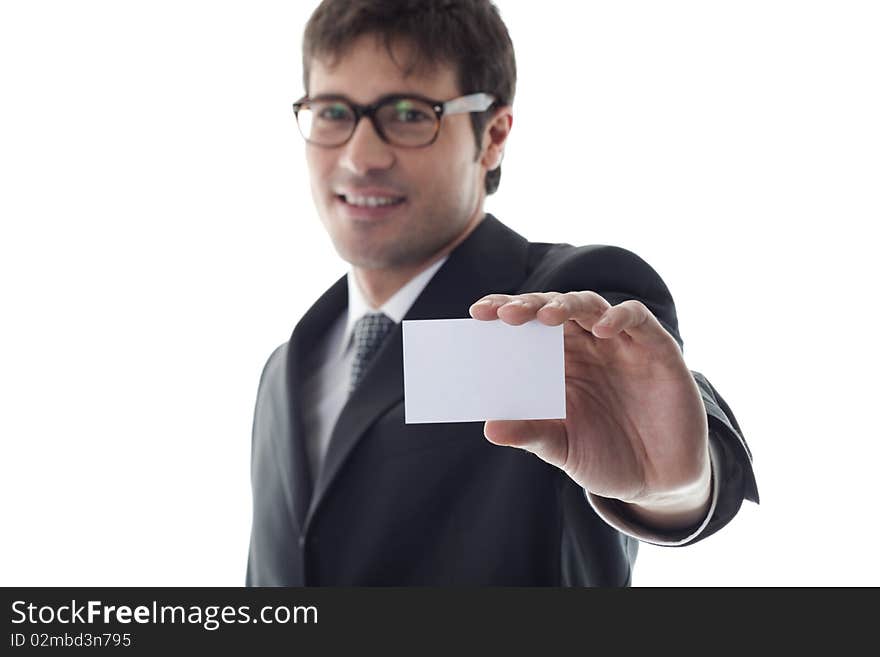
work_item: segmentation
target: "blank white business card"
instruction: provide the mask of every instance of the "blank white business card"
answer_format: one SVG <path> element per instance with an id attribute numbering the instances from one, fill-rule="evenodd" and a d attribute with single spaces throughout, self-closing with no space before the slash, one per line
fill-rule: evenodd
<path id="1" fill-rule="evenodd" d="M 562 325 L 550 327 L 535 320 L 519 326 L 512 326 L 499 320 L 448 319 L 444 320 L 407 320 L 402 322 L 405 408 L 405 423 L 410 424 L 420 423 L 481 421 L 491 419 L 549 419 L 565 417 L 564 339 Z"/>

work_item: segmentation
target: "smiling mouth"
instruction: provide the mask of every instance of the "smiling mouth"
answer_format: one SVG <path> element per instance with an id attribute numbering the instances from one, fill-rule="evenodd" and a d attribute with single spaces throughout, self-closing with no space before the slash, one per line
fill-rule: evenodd
<path id="1" fill-rule="evenodd" d="M 377 196 L 367 195 L 361 196 L 357 195 L 337 194 L 336 198 L 353 207 L 369 208 L 388 207 L 402 204 L 406 200 L 406 196 Z"/>

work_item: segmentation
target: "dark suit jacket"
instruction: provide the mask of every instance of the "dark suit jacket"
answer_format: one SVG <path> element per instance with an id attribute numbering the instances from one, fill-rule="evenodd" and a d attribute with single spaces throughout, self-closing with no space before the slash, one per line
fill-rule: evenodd
<path id="1" fill-rule="evenodd" d="M 639 542 L 613 529 L 596 515 L 580 487 L 562 471 L 523 450 L 492 445 L 483 436 L 481 423 L 404 424 L 401 326 L 394 327 L 336 422 L 322 470 L 315 481 L 308 468 L 300 402 L 304 377 L 316 367 L 314 347 L 348 305 L 345 276 L 320 297 L 297 325 L 290 340 L 270 355 L 259 384 L 252 438 L 253 519 L 246 582 L 250 586 L 468 585 L 613 586 L 629 584 Z M 531 243 L 490 215 L 450 255 L 409 310 L 406 319 L 464 318 L 472 302 L 489 293 L 595 290 L 613 305 L 630 298 L 643 302 L 681 345 L 672 297 L 658 274 L 638 256 L 618 247 Z M 720 458 L 720 496 L 712 520 L 695 541 L 712 534 L 732 519 L 745 499 L 759 501 L 749 451 L 728 405 L 701 374 L 694 373 L 706 405 L 713 449 Z"/>

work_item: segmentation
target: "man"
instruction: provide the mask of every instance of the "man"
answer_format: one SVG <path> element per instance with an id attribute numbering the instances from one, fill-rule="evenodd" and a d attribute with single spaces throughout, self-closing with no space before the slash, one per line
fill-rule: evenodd
<path id="1" fill-rule="evenodd" d="M 515 74 L 513 49 L 505 27 L 490 0 L 324 0 L 307 24 L 303 49 L 305 97 L 294 106 L 304 138 L 314 200 L 336 250 L 353 267 L 316 302 L 297 325 L 290 340 L 271 354 L 260 380 L 253 428 L 252 469 L 254 513 L 246 582 L 250 585 L 630 585 L 638 540 L 679 546 L 707 537 L 732 519 L 744 499 L 759 501 L 749 453 L 731 410 L 706 379 L 685 366 L 672 297 L 657 273 L 636 255 L 619 248 L 530 243 L 483 210 L 485 196 L 498 188 L 503 150 L 511 129 Z M 560 420 L 405 425 L 403 415 L 401 320 L 467 317 L 480 321 L 564 323 L 567 418 Z"/>

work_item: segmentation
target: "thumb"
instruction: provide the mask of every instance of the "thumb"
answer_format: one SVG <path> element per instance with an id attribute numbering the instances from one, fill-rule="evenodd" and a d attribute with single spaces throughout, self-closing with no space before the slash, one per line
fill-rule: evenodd
<path id="1" fill-rule="evenodd" d="M 484 423 L 484 435 L 488 441 L 496 445 L 503 446 L 515 447 L 527 450 L 552 465 L 563 468 L 567 459 L 568 449 L 567 435 L 563 421 L 558 419 L 551 420 L 489 420 Z"/>

